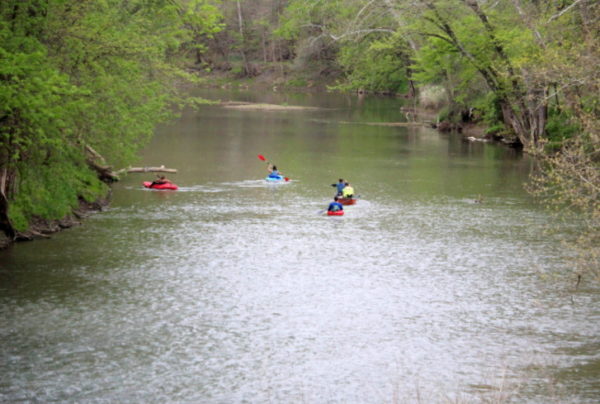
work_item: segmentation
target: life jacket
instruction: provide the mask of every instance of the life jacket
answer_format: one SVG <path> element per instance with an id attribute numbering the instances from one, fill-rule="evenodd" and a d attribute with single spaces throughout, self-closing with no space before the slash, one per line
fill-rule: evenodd
<path id="1" fill-rule="evenodd" d="M 346 186 L 343 190 L 343 197 L 352 197 L 354 194 L 354 189 L 350 186 Z"/>
<path id="2" fill-rule="evenodd" d="M 338 211 L 343 210 L 343 206 L 341 203 L 337 202 L 331 202 L 328 208 L 328 211 Z"/>

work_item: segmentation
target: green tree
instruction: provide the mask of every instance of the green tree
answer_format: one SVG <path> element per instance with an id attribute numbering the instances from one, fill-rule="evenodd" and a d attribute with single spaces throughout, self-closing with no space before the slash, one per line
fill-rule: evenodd
<path id="1" fill-rule="evenodd" d="M 87 165 L 86 150 L 96 149 L 111 164 L 126 164 L 136 157 L 136 153 L 152 135 L 155 125 L 172 117 L 174 108 L 187 100 L 176 91 L 175 83 L 194 79 L 177 64 L 182 45 L 195 41 L 200 23 L 193 15 L 199 3 L 170 0 L 92 0 L 83 2 L 74 0 L 5 0 L 0 5 L 0 199 L 0 227 L 11 237 L 16 230 L 24 230 L 33 216 L 51 219 L 62 217 L 76 206 L 79 198 L 92 200 L 107 191 Z M 217 9 L 203 9 L 206 22 L 202 29 L 207 33 L 219 30 Z"/>
<path id="2" fill-rule="evenodd" d="M 404 92 L 410 86 L 410 52 L 407 40 L 403 37 L 394 34 L 398 24 L 391 16 L 385 3 L 359 0 L 343 1 L 313 2 L 304 0 L 291 0 L 283 15 L 281 28 L 275 34 L 295 42 L 298 70 L 304 71 L 318 67 L 317 73 L 342 73 L 343 78 L 337 88 L 344 89 L 361 90 L 389 93 Z"/>
<path id="3" fill-rule="evenodd" d="M 355 42 L 346 42 L 340 48 L 338 60 L 345 72 L 345 76 L 342 82 L 334 88 L 345 90 L 362 90 L 379 93 L 402 94 L 411 92 L 411 74 L 410 69 L 412 52 L 408 47 L 406 41 L 398 35 L 394 35 Z"/>
<path id="4" fill-rule="evenodd" d="M 181 2 L 179 11 L 185 28 L 190 32 L 190 39 L 182 44 L 182 48 L 193 52 L 195 60 L 195 64 L 204 67 L 208 67 L 208 62 L 204 60 L 204 56 L 208 50 L 209 42 L 218 32 L 222 31 L 225 26 L 223 22 L 223 16 L 218 7 L 222 3 L 218 0 L 189 0 Z"/>

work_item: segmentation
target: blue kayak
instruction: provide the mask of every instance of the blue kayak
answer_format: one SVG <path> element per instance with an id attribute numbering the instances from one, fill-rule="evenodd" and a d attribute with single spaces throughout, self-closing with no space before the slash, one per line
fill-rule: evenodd
<path id="1" fill-rule="evenodd" d="M 284 181 L 287 179 L 283 176 L 279 175 L 270 175 L 266 177 L 265 180 L 271 182 L 279 182 Z"/>

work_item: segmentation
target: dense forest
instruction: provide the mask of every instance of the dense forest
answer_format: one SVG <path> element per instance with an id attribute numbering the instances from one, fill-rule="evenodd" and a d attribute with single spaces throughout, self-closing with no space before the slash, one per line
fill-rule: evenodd
<path id="1" fill-rule="evenodd" d="M 279 87 L 307 88 L 325 84 L 330 90 L 370 92 L 418 99 L 422 107 L 435 108 L 441 120 L 456 124 L 475 122 L 485 126 L 489 137 L 501 138 L 535 156 L 539 166 L 528 189 L 561 215 L 584 214 L 580 236 L 574 245 L 581 251 L 581 270 L 598 268 L 599 251 L 600 189 L 600 58 L 598 36 L 600 29 L 600 5 L 595 0 L 342 0 L 5 0 L 0 7 L 0 230 L 13 240 L 36 220 L 62 219 L 83 201 L 91 202 L 107 194 L 106 181 L 115 179 L 110 167 L 122 167 L 131 162 L 159 123 L 171 119 L 177 107 L 200 102 L 183 96 L 176 90 L 185 82 L 195 82 L 208 75 L 227 81 L 248 80 Z"/>

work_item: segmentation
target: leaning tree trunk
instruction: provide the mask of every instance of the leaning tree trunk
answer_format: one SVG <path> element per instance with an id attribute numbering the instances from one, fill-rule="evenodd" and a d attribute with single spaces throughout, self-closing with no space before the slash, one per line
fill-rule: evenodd
<path id="1" fill-rule="evenodd" d="M 11 178 L 15 177 L 11 174 L 7 168 L 3 168 L 0 172 L 0 231 L 4 233 L 10 240 L 14 239 L 16 232 L 10 220 L 8 215 L 9 211 L 9 203 L 8 198 L 9 190 L 11 183 Z"/>
<path id="2" fill-rule="evenodd" d="M 108 183 L 113 182 L 119 181 L 118 173 L 114 172 L 111 166 L 106 165 L 106 163 L 103 156 L 102 156 L 89 145 L 85 145 L 86 156 L 86 160 L 88 164 L 91 168 L 95 170 L 99 178 L 103 181 Z"/>
<path id="3" fill-rule="evenodd" d="M 512 128 L 519 141 L 525 150 L 533 152 L 538 149 L 544 136 L 548 115 L 547 90 L 543 88 L 537 88 L 526 91 L 528 92 L 522 95 L 518 95 L 500 100 L 500 104 L 505 124 Z"/>
<path id="4" fill-rule="evenodd" d="M 237 0 L 237 9 L 239 29 L 241 41 L 240 52 L 242 57 L 244 68 L 244 72 L 246 76 L 250 76 L 251 74 L 245 48 L 246 41 L 245 36 L 244 29 L 243 18 L 240 0 Z"/>

